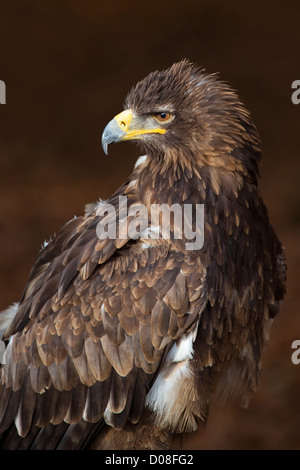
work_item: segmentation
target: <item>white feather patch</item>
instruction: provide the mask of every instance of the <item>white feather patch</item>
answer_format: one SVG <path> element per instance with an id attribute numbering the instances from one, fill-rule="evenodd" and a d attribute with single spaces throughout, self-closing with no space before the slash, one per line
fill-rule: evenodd
<path id="1" fill-rule="evenodd" d="M 4 363 L 3 362 L 3 359 L 5 351 L 5 344 L 1 339 L 0 341 L 0 364 Z"/>
<path id="2" fill-rule="evenodd" d="M 166 358 L 165 365 L 157 377 L 146 397 L 146 407 L 157 413 L 159 419 L 167 420 L 168 414 L 170 416 L 178 398 L 178 393 L 180 393 L 180 383 L 184 380 L 191 376 L 191 371 L 189 362 L 192 358 L 194 353 L 193 344 L 196 338 L 198 325 L 189 335 L 181 337 L 172 347 L 168 353 Z M 174 370 L 168 375 L 167 370 L 173 363 Z"/>
<path id="3" fill-rule="evenodd" d="M 178 343 L 175 343 L 170 350 L 167 355 L 166 362 L 170 361 L 171 362 L 179 362 L 192 359 L 193 355 L 193 343 L 195 339 L 194 332 L 193 332 L 188 335 L 188 336 L 180 338 Z"/>
<path id="4" fill-rule="evenodd" d="M 8 345 L 7 345 L 6 349 L 4 349 L 1 359 L 1 364 L 8 364 L 12 356 L 12 344 L 14 337 L 15 336 L 12 336 L 9 341 Z M 4 376 L 7 382 L 7 375 L 6 377 L 7 371 L 8 370 L 4 369 Z M 4 342 L 2 341 L 0 342 L 4 344 Z"/>
<path id="5" fill-rule="evenodd" d="M 148 243 L 142 243 L 141 246 L 142 249 L 145 250 L 153 246 L 154 245 L 152 245 Z"/>
<path id="6" fill-rule="evenodd" d="M 191 373 L 190 367 L 188 361 L 183 361 L 178 367 L 170 376 L 164 377 L 162 372 L 158 375 L 146 398 L 145 406 L 158 414 L 160 420 L 163 416 L 163 421 L 167 421 L 167 417 L 172 414 L 172 411 L 178 398 L 178 385 L 182 379 L 185 379 L 189 377 Z"/>
<path id="7" fill-rule="evenodd" d="M 14 303 L 8 308 L 0 313 L 0 363 L 4 363 L 5 359 L 5 344 L 2 340 L 2 338 L 4 333 L 11 323 L 18 309 L 19 305 L 19 303 Z"/>
<path id="8" fill-rule="evenodd" d="M 136 168 L 144 163 L 147 159 L 147 155 L 143 155 L 145 156 L 140 156 L 137 160 L 134 166 L 134 168 Z"/>
<path id="9" fill-rule="evenodd" d="M 16 313 L 18 309 L 19 305 L 19 303 L 14 303 L 8 308 L 0 313 L 0 338 L 2 338 L 4 332 L 10 324 Z"/>
<path id="10" fill-rule="evenodd" d="M 160 231 L 161 227 L 159 226 L 151 225 L 140 232 L 140 238 L 143 239 L 158 239 L 160 234 Z"/>
<path id="11" fill-rule="evenodd" d="M 127 189 L 129 189 L 135 186 L 137 182 L 136 178 L 135 180 L 131 180 L 128 184 Z"/>

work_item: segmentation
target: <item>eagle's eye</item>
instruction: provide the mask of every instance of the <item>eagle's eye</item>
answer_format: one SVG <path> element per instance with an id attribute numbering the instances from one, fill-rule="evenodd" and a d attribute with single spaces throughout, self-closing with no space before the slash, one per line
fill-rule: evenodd
<path id="1" fill-rule="evenodd" d="M 153 116 L 160 122 L 167 122 L 171 121 L 173 117 L 172 113 L 168 112 L 159 112 L 161 113 L 157 113 Z"/>

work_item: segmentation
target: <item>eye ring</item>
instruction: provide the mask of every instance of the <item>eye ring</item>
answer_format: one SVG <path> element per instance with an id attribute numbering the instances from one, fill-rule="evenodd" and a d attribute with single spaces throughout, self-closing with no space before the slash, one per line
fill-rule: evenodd
<path id="1" fill-rule="evenodd" d="M 154 114 L 154 118 L 158 121 L 162 123 L 165 123 L 171 121 L 173 117 L 173 114 L 169 112 L 165 111 L 164 111 Z"/>

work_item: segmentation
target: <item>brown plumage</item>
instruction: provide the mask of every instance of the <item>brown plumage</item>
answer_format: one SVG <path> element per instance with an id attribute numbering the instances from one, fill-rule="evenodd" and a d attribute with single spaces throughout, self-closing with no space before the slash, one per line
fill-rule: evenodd
<path id="1" fill-rule="evenodd" d="M 0 447 L 16 449 L 92 448 L 97 449 L 154 449 L 167 447 L 173 434 L 196 430 L 200 422 L 206 420 L 211 402 L 235 396 L 243 405 L 247 404 L 257 385 L 263 348 L 267 340 L 271 319 L 278 313 L 285 291 L 285 259 L 282 247 L 269 222 L 267 212 L 257 186 L 259 164 L 261 159 L 259 138 L 250 116 L 230 87 L 184 60 L 161 72 L 154 72 L 136 85 L 127 96 L 124 113 L 116 117 L 106 128 L 103 135 L 104 151 L 111 142 L 134 139 L 142 146 L 146 155 L 140 159 L 130 177 L 107 202 L 115 206 L 117 222 L 125 217 L 118 207 L 119 196 L 127 196 L 128 211 L 127 222 L 135 221 L 137 216 L 129 212 L 139 203 L 150 209 L 153 204 L 204 205 L 204 246 L 199 250 L 186 250 L 185 239 L 176 239 L 175 222 L 171 223 L 170 237 L 157 239 L 146 236 L 149 218 L 140 219 L 145 232 L 137 239 L 122 236 L 122 229 L 111 239 L 100 240 L 96 232 L 103 202 L 89 206 L 85 215 L 70 220 L 38 255 L 19 304 L 10 310 L 12 319 L 3 336 L 7 347 L 1 371 L 0 406 Z"/>

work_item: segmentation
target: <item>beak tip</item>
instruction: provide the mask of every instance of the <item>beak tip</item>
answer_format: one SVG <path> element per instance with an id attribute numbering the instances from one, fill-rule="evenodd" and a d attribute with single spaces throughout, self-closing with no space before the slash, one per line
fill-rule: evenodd
<path id="1" fill-rule="evenodd" d="M 106 155 L 108 155 L 108 146 L 110 142 L 103 133 L 101 141 L 102 147 L 103 150 Z"/>
<path id="2" fill-rule="evenodd" d="M 106 144 L 102 144 L 102 147 L 105 154 L 108 155 L 108 145 Z"/>

